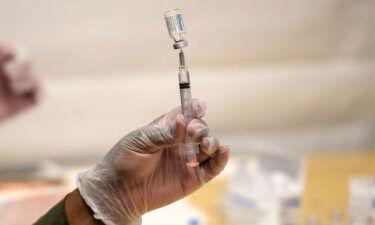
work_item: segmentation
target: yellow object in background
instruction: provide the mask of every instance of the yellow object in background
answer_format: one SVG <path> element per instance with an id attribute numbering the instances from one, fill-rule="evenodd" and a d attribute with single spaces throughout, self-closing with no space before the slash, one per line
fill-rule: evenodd
<path id="1" fill-rule="evenodd" d="M 356 153 L 340 153 L 318 154 L 307 157 L 305 165 L 305 189 L 303 195 L 302 210 L 303 224 L 308 224 L 331 225 L 334 214 L 341 214 L 343 222 L 348 222 L 349 216 L 349 179 L 358 176 L 375 176 L 375 152 L 358 152 Z"/>
<path id="2" fill-rule="evenodd" d="M 204 212 L 208 219 L 207 224 L 210 225 L 225 225 L 227 224 L 223 216 L 220 212 L 219 208 L 220 204 L 220 200 L 222 200 L 222 195 L 224 194 L 225 188 L 227 184 L 227 180 L 222 178 L 220 179 L 215 179 L 210 182 L 200 189 L 195 192 L 189 196 L 188 200 Z"/>

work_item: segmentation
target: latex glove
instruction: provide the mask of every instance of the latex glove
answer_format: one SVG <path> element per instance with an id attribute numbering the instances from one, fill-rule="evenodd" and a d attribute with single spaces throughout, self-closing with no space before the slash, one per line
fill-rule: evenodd
<path id="1" fill-rule="evenodd" d="M 0 119 L 2 119 L 15 114 L 33 105 L 37 102 L 39 89 L 38 85 L 33 75 L 30 63 L 26 57 L 24 57 L 19 53 L 13 49 L 9 47 L 0 44 Z"/>
<path id="2" fill-rule="evenodd" d="M 148 211 L 167 205 L 193 192 L 220 173 L 226 165 L 229 154 L 229 146 L 219 146 L 219 141 L 215 138 L 208 136 L 209 130 L 205 122 L 200 119 L 205 113 L 205 104 L 198 100 L 193 100 L 192 106 L 195 119 L 190 122 L 186 128 L 185 120 L 179 107 L 160 117 L 148 125 L 132 132 L 120 140 L 102 160 L 92 169 L 77 176 L 77 183 L 81 196 L 94 212 L 94 217 L 101 220 L 108 225 L 119 225 L 140 224 L 141 216 Z M 197 156 L 200 166 L 193 168 L 188 168 L 178 145 L 182 143 L 185 136 L 185 129 L 188 134 L 200 143 L 200 152 Z"/>

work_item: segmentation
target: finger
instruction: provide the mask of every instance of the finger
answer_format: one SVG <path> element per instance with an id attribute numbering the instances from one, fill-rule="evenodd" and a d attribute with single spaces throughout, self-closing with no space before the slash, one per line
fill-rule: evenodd
<path id="1" fill-rule="evenodd" d="M 207 125 L 204 120 L 198 119 L 194 119 L 190 121 L 190 122 L 187 126 L 187 133 L 191 138 L 197 142 L 199 142 L 201 141 L 203 137 L 207 136 L 209 132 L 209 129 Z"/>
<path id="2" fill-rule="evenodd" d="M 198 99 L 192 99 L 191 102 L 192 112 L 193 118 L 197 118 L 198 119 L 202 118 L 205 114 L 206 109 L 206 105 L 205 101 Z M 174 116 L 179 113 L 182 113 L 181 107 L 177 107 L 175 108 L 169 112 L 167 116 L 170 117 L 170 116 Z"/>
<path id="3" fill-rule="evenodd" d="M 28 94 L 32 94 L 37 91 L 37 84 L 36 80 L 33 75 L 32 72 L 31 66 L 29 61 L 16 61 L 8 65 L 5 68 L 9 78 L 10 78 L 12 91 L 16 94 L 19 95 Z"/>
<path id="4" fill-rule="evenodd" d="M 205 101 L 198 99 L 192 99 L 191 106 L 192 104 L 192 113 L 194 118 L 201 118 L 205 115 L 206 109 L 206 105 Z"/>
<path id="5" fill-rule="evenodd" d="M 220 144 L 218 139 L 214 137 L 210 136 L 206 137 L 203 137 L 200 146 L 200 151 L 197 157 L 198 162 L 201 163 L 214 156 L 217 152 L 219 148 Z"/>
<path id="6" fill-rule="evenodd" d="M 0 63 L 2 63 L 6 61 L 11 59 L 14 55 L 14 54 L 13 50 L 9 47 L 8 46 L 0 45 Z"/>
<path id="7" fill-rule="evenodd" d="M 193 118 L 202 118 L 205 114 L 206 108 L 206 104 L 203 100 L 197 99 L 192 99 L 191 106 L 192 106 L 192 110 Z M 176 107 L 167 113 L 159 117 L 152 122 L 153 124 L 162 125 L 175 118 L 177 115 L 182 113 L 181 107 L 179 106 L 180 107 Z"/>
<path id="8" fill-rule="evenodd" d="M 200 169 L 203 174 L 203 179 L 204 179 L 206 183 L 216 176 L 223 170 L 226 165 L 229 158 L 230 147 L 226 146 L 221 146 L 218 151 L 217 154 L 213 157 L 206 161 L 201 164 Z"/>
<path id="9" fill-rule="evenodd" d="M 181 107 L 175 107 L 167 113 L 164 114 L 154 120 L 153 120 L 151 124 L 153 124 L 157 126 L 163 126 L 163 125 L 168 123 L 177 117 L 178 114 L 181 114 Z"/>
<path id="10" fill-rule="evenodd" d="M 185 120 L 182 114 L 177 114 L 174 120 L 162 126 L 155 126 L 153 123 L 140 129 L 136 130 L 132 132 L 124 138 L 121 142 L 123 147 L 131 150 L 143 153 L 152 153 L 164 148 L 176 146 L 182 143 L 184 139 L 185 133 Z"/>

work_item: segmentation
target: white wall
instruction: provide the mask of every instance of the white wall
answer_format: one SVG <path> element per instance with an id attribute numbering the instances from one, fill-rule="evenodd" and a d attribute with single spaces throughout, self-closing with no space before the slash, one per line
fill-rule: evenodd
<path id="1" fill-rule="evenodd" d="M 374 14 L 375 2 L 371 0 L 356 1 L 348 0 L 288 0 L 284 1 L 268 0 L 239 0 L 223 1 L 211 0 L 199 1 L 143 0 L 139 1 L 97 0 L 68 1 L 46 0 L 1 0 L 0 5 L 0 36 L 2 40 L 15 41 L 29 46 L 35 60 L 36 68 L 41 76 L 76 76 L 82 74 L 100 73 L 103 77 L 108 72 L 135 71 L 146 69 L 172 68 L 172 62 L 175 62 L 175 53 L 171 49 L 171 41 L 168 37 L 163 18 L 163 11 L 176 7 L 181 7 L 188 31 L 188 38 L 190 45 L 188 49 L 188 62 L 194 68 L 198 67 L 236 65 L 263 65 L 312 61 L 323 61 L 338 57 L 375 61 L 375 12 Z"/>
<path id="2" fill-rule="evenodd" d="M 375 23 L 375 2 L 370 0 L 358 1 L 327 0 L 307 1 L 288 0 L 284 1 L 216 1 L 210 0 L 196 2 L 179 0 L 176 4 L 183 9 L 190 45 L 187 50 L 187 58 L 191 71 L 193 86 L 193 95 L 207 100 L 209 108 L 207 118 L 212 131 L 235 147 L 235 151 L 256 150 L 253 144 L 268 144 L 291 150 L 320 149 L 369 149 L 374 148 L 375 122 Z M 97 1 L 2 0 L 0 4 L 0 39 L 23 44 L 29 47 L 44 88 L 44 93 L 41 104 L 36 108 L 0 125 L 0 164 L 4 165 L 28 163 L 51 158 L 87 157 L 91 155 L 103 155 L 122 135 L 150 121 L 155 117 L 178 104 L 178 92 L 176 84 L 176 53 L 172 49 L 162 16 L 164 9 L 174 8 L 174 2 L 160 1 Z"/>

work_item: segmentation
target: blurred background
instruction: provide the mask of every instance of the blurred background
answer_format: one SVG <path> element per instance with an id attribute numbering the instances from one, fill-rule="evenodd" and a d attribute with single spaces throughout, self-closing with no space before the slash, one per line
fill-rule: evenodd
<path id="1" fill-rule="evenodd" d="M 146 0 L 136 1 L 97 0 L 65 1 L 35 0 L 1 0 L 0 5 L 0 41 L 27 49 L 42 88 L 41 101 L 35 108 L 0 123 L 0 225 L 31 224 L 75 187 L 74 178 L 76 173 L 91 167 L 124 135 L 180 104 L 177 80 L 178 58 L 167 32 L 163 16 L 164 11 L 176 8 L 181 9 L 187 31 L 188 46 L 185 52 L 191 75 L 193 96 L 207 101 L 208 109 L 205 119 L 211 128 L 211 133 L 232 148 L 231 159 L 225 172 L 201 190 L 176 203 L 144 215 L 144 225 L 232 225 L 357 224 L 375 224 L 375 0 L 277 0 L 187 1 Z M 16 216 L 22 211 L 23 217 Z"/>

